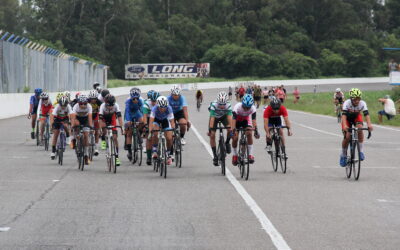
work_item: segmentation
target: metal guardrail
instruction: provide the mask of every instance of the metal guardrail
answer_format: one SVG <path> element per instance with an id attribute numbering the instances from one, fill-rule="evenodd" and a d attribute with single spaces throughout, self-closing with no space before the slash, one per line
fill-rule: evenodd
<path id="1" fill-rule="evenodd" d="M 66 54 L 46 46 L 31 42 L 28 39 L 16 37 L 11 34 L 0 34 L 0 93 L 16 93 L 31 92 L 36 88 L 41 88 L 49 92 L 86 90 L 91 89 L 94 82 L 99 82 L 102 86 L 106 86 L 107 82 L 107 66 L 83 60 Z"/>

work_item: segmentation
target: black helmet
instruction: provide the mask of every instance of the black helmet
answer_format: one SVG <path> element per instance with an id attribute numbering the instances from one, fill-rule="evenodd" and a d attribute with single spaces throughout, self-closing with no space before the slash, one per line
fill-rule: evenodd
<path id="1" fill-rule="evenodd" d="M 272 109 L 277 110 L 281 107 L 281 101 L 277 98 L 273 98 L 270 103 L 270 105 Z"/>
<path id="2" fill-rule="evenodd" d="M 108 94 L 105 98 L 105 103 L 109 106 L 113 106 L 115 104 L 116 100 L 115 96 L 114 96 L 110 94 Z"/>
<path id="3" fill-rule="evenodd" d="M 110 95 L 110 91 L 107 89 L 103 89 L 101 92 L 101 95 L 104 99 L 109 93 Z"/>

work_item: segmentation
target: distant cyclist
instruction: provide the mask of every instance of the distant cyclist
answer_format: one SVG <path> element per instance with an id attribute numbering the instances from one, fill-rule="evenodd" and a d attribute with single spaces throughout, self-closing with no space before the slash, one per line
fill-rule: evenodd
<path id="1" fill-rule="evenodd" d="M 334 110 L 336 114 L 338 109 L 337 106 L 340 105 L 340 110 L 342 109 L 344 101 L 345 101 L 345 96 L 343 92 L 342 92 L 340 88 L 337 88 L 335 91 L 334 95 L 333 96 L 333 101 L 335 105 L 335 109 Z"/>
<path id="2" fill-rule="evenodd" d="M 262 90 L 260 86 L 256 85 L 254 87 L 254 99 L 256 103 L 256 104 L 257 109 L 260 105 L 261 101 Z"/>
<path id="3" fill-rule="evenodd" d="M 98 100 L 98 92 L 95 90 L 91 90 L 88 95 L 89 103 L 92 107 L 92 114 L 93 122 L 95 133 L 95 146 L 94 155 L 97 156 L 98 156 L 99 152 L 98 150 L 98 146 L 100 134 L 99 116 L 100 108 L 101 104 L 102 104 L 100 100 Z"/>
<path id="4" fill-rule="evenodd" d="M 181 94 L 181 90 L 179 86 L 178 85 L 174 85 L 171 90 L 171 95 L 167 97 L 168 99 L 169 104 L 171 107 L 174 113 L 174 119 L 180 124 L 180 128 L 181 144 L 184 145 L 186 144 L 184 137 L 187 130 L 190 126 L 190 123 L 188 115 L 188 106 L 186 100 L 186 98 L 182 95 Z"/>
<path id="5" fill-rule="evenodd" d="M 373 126 L 372 126 L 367 105 L 361 98 L 363 93 L 357 88 L 352 88 L 349 93 L 350 99 L 346 100 L 343 105 L 342 124 L 342 129 L 345 136 L 342 142 L 342 152 L 340 156 L 340 166 L 345 167 L 347 164 L 347 150 L 349 142 L 351 138 L 351 133 L 347 130 L 353 126 L 359 128 L 363 128 L 363 119 L 361 113 L 362 112 L 365 117 L 367 124 L 368 130 L 371 131 L 373 130 Z M 358 133 L 359 146 L 360 154 L 360 159 L 362 162 L 365 158 L 363 151 L 363 147 L 364 135 L 361 129 Z"/>
<path id="6" fill-rule="evenodd" d="M 209 128 L 210 144 L 212 149 L 213 155 L 213 162 L 214 166 L 218 166 L 218 159 L 216 149 L 216 142 L 215 138 L 216 130 L 218 123 L 221 122 L 225 127 L 229 127 L 232 122 L 232 108 L 231 104 L 228 100 L 228 95 L 224 92 L 220 92 L 217 97 L 216 101 L 211 102 L 209 109 L 210 115 L 209 124 Z M 230 143 L 231 135 L 231 128 L 229 128 L 227 132 L 226 142 L 225 142 L 227 154 L 231 154 L 231 147 Z"/>
<path id="7" fill-rule="evenodd" d="M 233 109 L 233 118 L 232 127 L 233 131 L 240 128 L 246 129 L 246 134 L 248 143 L 249 159 L 249 163 L 254 163 L 253 148 L 253 136 L 252 129 L 253 127 L 255 132 L 254 135 L 258 139 L 260 136 L 257 129 L 256 116 L 256 108 L 254 105 L 254 100 L 252 96 L 246 93 L 243 98 L 242 102 L 236 104 Z M 232 142 L 233 152 L 232 163 L 235 167 L 238 163 L 237 147 L 238 141 L 238 131 L 236 131 L 233 138 Z"/>
<path id="8" fill-rule="evenodd" d="M 196 92 L 196 96 L 194 97 L 196 97 L 196 101 L 202 103 L 203 101 L 203 93 L 199 88 Z"/>
<path id="9" fill-rule="evenodd" d="M 50 99 L 49 98 L 49 94 L 45 92 L 42 92 L 40 96 L 40 100 L 38 106 L 38 112 L 40 124 L 40 128 L 36 128 L 39 129 L 40 129 L 40 145 L 44 144 L 43 143 L 43 139 L 44 135 L 45 124 L 51 113 L 53 106 Z"/>
<path id="10" fill-rule="evenodd" d="M 32 117 L 31 124 L 32 129 L 31 134 L 31 138 L 34 139 L 35 139 L 35 130 L 37 115 L 37 111 L 40 99 L 40 94 L 43 92 L 41 88 L 36 88 L 34 91 L 34 96 L 33 94 L 30 98 L 30 104 L 29 108 L 28 119 L 31 119 Z"/>
<path id="11" fill-rule="evenodd" d="M 148 99 L 146 100 L 142 109 L 143 111 L 143 119 L 149 129 L 150 126 L 150 117 L 152 109 L 156 104 L 156 102 L 159 96 L 160 96 L 159 92 L 152 90 L 148 92 Z M 148 138 L 146 141 L 146 146 L 147 162 L 146 160 L 147 165 L 151 165 L 152 163 L 152 138 Z"/>
<path id="12" fill-rule="evenodd" d="M 171 107 L 168 103 L 168 99 L 164 96 L 159 96 L 157 99 L 156 104 L 151 111 L 149 123 L 149 130 L 152 136 L 153 152 L 153 158 L 158 158 L 157 150 L 158 144 L 158 132 L 153 130 L 168 129 L 164 133 L 166 139 L 167 153 L 167 165 L 172 165 L 173 146 L 172 148 L 173 141 L 172 136 L 172 132 L 171 130 L 175 128 L 174 116 L 173 111 Z"/>
<path id="13" fill-rule="evenodd" d="M 56 105 L 51 114 L 50 119 L 50 126 L 51 126 L 53 130 L 52 147 L 51 159 L 55 159 L 57 141 L 61 126 L 62 123 L 66 132 L 67 140 L 69 139 L 68 121 L 69 121 L 72 110 L 71 106 L 69 105 L 69 101 L 65 96 L 60 99 L 58 104 Z"/>
<path id="14" fill-rule="evenodd" d="M 230 85 L 228 89 L 228 94 L 229 100 L 232 100 L 232 88 Z"/>
<path id="15" fill-rule="evenodd" d="M 282 123 L 281 116 L 284 118 L 285 124 L 289 129 L 288 130 L 288 136 L 292 136 L 291 128 L 291 124 L 288 118 L 288 113 L 286 108 L 282 105 L 280 100 L 276 98 L 273 98 L 270 103 L 270 104 L 264 111 L 264 128 L 266 132 L 267 148 L 268 153 L 271 153 L 272 144 L 272 140 L 270 130 L 272 126 L 278 127 L 282 127 Z M 282 139 L 283 151 L 285 150 L 285 141 L 284 134 L 282 129 L 279 129 L 279 133 Z"/>

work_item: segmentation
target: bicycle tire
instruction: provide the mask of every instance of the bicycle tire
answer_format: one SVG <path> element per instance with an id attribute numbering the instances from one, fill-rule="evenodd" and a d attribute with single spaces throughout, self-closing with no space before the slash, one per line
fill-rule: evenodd
<path id="1" fill-rule="evenodd" d="M 45 151 L 48 151 L 49 147 L 49 140 L 50 136 L 49 131 L 49 125 L 50 124 L 46 123 L 45 132 L 45 137 L 44 135 L 45 141 Z"/>
<path id="2" fill-rule="evenodd" d="M 37 146 L 41 145 L 40 144 L 39 131 L 40 129 L 39 126 L 40 128 L 39 124 L 40 124 L 38 120 L 37 119 L 36 126 L 36 132 L 35 130 L 36 142 Z"/>
<path id="3" fill-rule="evenodd" d="M 136 130 L 134 129 L 132 138 L 133 142 L 133 151 L 132 164 L 135 164 L 136 163 L 138 159 L 138 155 L 137 151 L 138 151 L 137 139 Z"/>
<path id="4" fill-rule="evenodd" d="M 79 166 L 80 164 L 80 170 L 83 171 L 84 169 L 85 162 L 84 151 L 84 144 L 83 139 L 84 141 L 84 137 L 82 134 L 80 137 L 80 161 Z"/>
<path id="5" fill-rule="evenodd" d="M 174 144 L 173 142 L 174 148 L 173 147 L 174 151 L 174 158 L 175 166 L 177 167 L 181 167 L 179 166 L 181 155 L 181 151 L 179 147 L 179 139 L 176 138 L 178 137 L 174 137 Z"/>
<path id="6" fill-rule="evenodd" d="M 246 157 L 247 161 L 245 161 L 245 167 L 244 165 L 245 173 L 245 180 L 248 180 L 249 178 L 250 164 L 250 160 L 249 149 L 247 145 L 247 140 L 246 142 L 246 147 L 245 151 L 246 153 Z"/>
<path id="7" fill-rule="evenodd" d="M 220 137 L 220 140 L 218 148 L 218 158 L 221 165 L 221 172 L 224 177 L 226 173 L 225 164 L 225 158 L 226 156 L 225 151 L 224 138 L 222 137 Z"/>
<path id="8" fill-rule="evenodd" d="M 280 143 L 281 149 L 281 154 L 280 161 L 282 173 L 284 173 L 285 174 L 287 170 L 287 165 L 286 152 L 285 148 L 282 144 L 282 140 Z"/>
<path id="9" fill-rule="evenodd" d="M 138 158 L 139 160 L 138 165 L 140 166 L 142 165 L 143 149 L 143 144 L 141 143 L 138 143 Z M 141 141 L 140 134 L 138 134 L 138 140 L 139 142 Z"/>
<path id="10" fill-rule="evenodd" d="M 353 164 L 353 171 L 354 179 L 357 180 L 359 179 L 361 167 L 360 152 L 359 143 L 357 140 L 356 146 L 354 152 L 357 157 L 357 159 L 354 159 Z"/>
<path id="11" fill-rule="evenodd" d="M 163 162 L 164 162 L 162 158 L 164 156 L 162 150 L 162 141 L 163 140 L 159 141 L 158 150 L 158 160 L 160 176 L 163 176 L 164 166 L 163 167 Z"/>
<path id="12" fill-rule="evenodd" d="M 164 168 L 164 175 L 163 173 L 164 179 L 167 177 L 167 158 L 166 143 L 165 139 L 163 139 L 163 159 L 162 157 Z"/>
<path id="13" fill-rule="evenodd" d="M 279 139 L 274 136 L 273 141 L 274 149 L 276 150 L 272 150 L 272 154 L 271 154 L 273 166 L 273 170 L 276 172 L 277 172 L 278 166 L 278 158 L 280 150 L 279 149 L 279 141 L 278 141 Z"/>
<path id="14" fill-rule="evenodd" d="M 246 144 L 243 145 L 241 141 L 240 143 L 239 150 L 239 157 L 240 171 L 240 175 L 242 179 L 245 175 L 245 153 L 246 149 L 245 148 Z"/>
<path id="15" fill-rule="evenodd" d="M 64 134 L 60 132 L 58 140 L 58 150 L 57 148 L 58 161 L 59 165 L 63 165 L 63 154 L 65 147 L 66 143 L 65 140 L 65 136 Z"/>
<path id="16" fill-rule="evenodd" d="M 57 153 L 58 159 L 58 163 L 61 167 L 63 164 L 63 150 L 59 149 Z"/>
<path id="17" fill-rule="evenodd" d="M 352 163 L 351 165 L 353 150 L 352 142 L 350 139 L 350 143 L 348 147 L 348 148 L 350 152 L 350 161 L 345 160 L 347 161 L 346 165 L 345 169 L 346 167 L 346 177 L 349 178 L 351 177 L 352 171 Z M 347 154 L 348 156 L 349 154 L 349 153 Z"/>
<path id="18" fill-rule="evenodd" d="M 94 135 L 90 133 L 90 139 L 89 154 L 89 158 L 91 162 L 93 160 L 94 150 L 95 140 Z"/>
<path id="19" fill-rule="evenodd" d="M 178 164 L 178 168 L 181 168 L 182 166 L 182 146 L 180 137 L 179 135 L 179 139 L 177 141 L 177 150 L 179 155 Z"/>
<path id="20" fill-rule="evenodd" d="M 111 138 L 110 140 L 111 148 L 110 146 L 111 152 L 111 170 L 115 175 L 116 171 L 116 150 L 114 142 L 114 138 Z"/>

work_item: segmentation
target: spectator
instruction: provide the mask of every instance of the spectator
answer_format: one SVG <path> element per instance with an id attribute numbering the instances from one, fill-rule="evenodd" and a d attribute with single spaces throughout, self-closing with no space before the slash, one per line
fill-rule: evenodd
<path id="1" fill-rule="evenodd" d="M 264 87 L 263 94 L 263 98 L 264 96 L 263 100 L 263 104 L 266 105 L 269 97 L 269 92 L 267 87 Z"/>
<path id="2" fill-rule="evenodd" d="M 282 88 L 281 85 L 280 88 L 279 86 L 275 92 L 275 96 L 282 102 L 280 103 L 284 103 L 284 101 L 286 97 L 285 93 Z"/>
<path id="3" fill-rule="evenodd" d="M 284 87 L 284 85 L 281 85 L 281 88 L 285 94 L 285 96 L 287 92 L 286 89 Z"/>
<path id="4" fill-rule="evenodd" d="M 398 64 L 393 60 L 395 59 L 391 59 L 388 65 L 388 69 L 389 73 L 393 71 L 397 71 L 398 69 Z"/>
<path id="5" fill-rule="evenodd" d="M 393 101 L 388 94 L 383 98 L 378 99 L 378 101 L 382 103 L 384 105 L 384 109 L 378 112 L 379 118 L 378 116 L 379 122 L 379 124 L 382 124 L 382 116 L 385 114 L 389 121 L 391 119 L 396 115 L 396 111 L 394 102 Z"/>
<path id="6" fill-rule="evenodd" d="M 294 98 L 294 99 L 293 103 L 296 104 L 300 98 L 300 90 L 299 92 L 298 87 L 295 87 L 293 92 Z"/>

